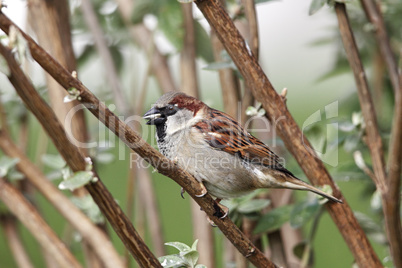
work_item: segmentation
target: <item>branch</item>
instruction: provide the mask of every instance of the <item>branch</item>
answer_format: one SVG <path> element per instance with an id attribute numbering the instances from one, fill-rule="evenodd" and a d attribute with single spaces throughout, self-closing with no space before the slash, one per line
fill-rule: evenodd
<path id="1" fill-rule="evenodd" d="M 93 114 L 122 140 L 126 145 L 137 153 L 154 167 L 162 174 L 169 177 L 185 189 L 188 194 L 195 200 L 220 229 L 231 241 L 241 253 L 249 259 L 252 263 L 258 267 L 276 267 L 273 263 L 268 260 L 244 235 L 233 223 L 228 217 L 222 219 L 214 215 L 223 214 L 215 200 L 208 194 L 200 198 L 197 197 L 202 191 L 198 181 L 188 173 L 169 160 L 144 141 L 141 137 L 107 108 L 105 104 L 101 103 L 82 83 L 75 78 L 30 38 L 30 37 L 23 32 L 2 13 L 0 15 L 0 28 L 8 34 L 11 24 L 18 29 L 27 41 L 33 58 L 66 89 L 74 88 L 78 90 L 81 102 L 86 104 L 89 111 Z M 89 184 L 86 187 L 102 211 L 104 212 L 121 239 L 123 239 L 127 247 L 136 246 L 133 241 L 127 239 L 124 235 L 128 233 L 137 235 L 134 229 L 125 217 L 118 222 L 115 219 L 124 215 L 100 180 L 98 182 Z M 74 170 L 83 170 L 85 167 L 85 162 L 80 155 L 76 155 L 76 151 L 71 152 L 69 143 L 63 149 L 71 153 L 67 160 Z M 25 104 L 35 106 L 40 99 L 34 91 Z M 50 137 L 59 137 L 52 129 L 48 129 Z M 129 229 L 129 231 L 124 232 L 119 228 L 123 225 Z M 141 252 L 137 252 L 145 258 L 146 254 L 141 249 L 137 248 Z M 45 112 L 45 120 L 48 120 L 48 114 Z M 62 151 L 62 155 L 66 156 L 66 152 Z M 60 145 L 56 139 L 55 145 Z M 38 117 L 42 120 L 43 114 Z M 35 95 L 35 100 L 31 99 Z M 110 208 L 112 205 L 117 207 Z"/>
<path id="2" fill-rule="evenodd" d="M 17 189 L 0 177 L 0 198 L 13 214 L 18 218 L 37 240 L 55 259 L 61 267 L 69 268 L 72 267 L 82 267 L 79 263 L 67 248 L 63 242 L 59 239 L 55 233 L 47 224 L 37 211 L 23 196 Z"/>
<path id="3" fill-rule="evenodd" d="M 320 185 L 327 184 L 331 186 L 336 197 L 342 200 L 344 199 L 341 193 L 335 185 L 328 172 L 323 164 L 314 152 L 309 142 L 303 135 L 300 129 L 287 109 L 285 104 L 280 96 L 278 95 L 256 60 L 249 52 L 242 37 L 235 27 L 227 14 L 217 0 L 200 0 L 195 2 L 210 24 L 216 31 L 221 41 L 239 69 L 253 94 L 263 105 L 271 121 L 276 123 L 276 128 L 287 148 L 294 156 L 307 176 L 313 184 Z M 336 204 L 329 202 L 326 207 L 352 252 L 359 266 L 364 267 L 381 267 L 381 263 L 372 248 L 365 234 L 359 225 L 350 207 L 346 202 L 342 205 Z"/>
<path id="4" fill-rule="evenodd" d="M 105 264 L 105 267 L 124 267 L 119 255 L 114 248 L 113 245 L 104 232 L 100 229 L 85 215 L 64 195 L 47 179 L 44 175 L 24 154 L 12 141 L 6 133 L 0 130 L 0 147 L 4 152 L 7 155 L 12 158 L 18 158 L 17 168 L 25 175 L 28 181 L 34 185 L 36 189 L 44 195 L 44 196 L 81 235 L 88 243 L 97 254 L 98 258 Z"/>
<path id="5" fill-rule="evenodd" d="M 11 51 L 0 44 L 0 52 L 7 61 L 11 73 L 9 79 L 15 88 L 17 92 L 28 108 L 37 118 L 42 125 L 60 153 L 73 172 L 82 171 L 86 170 L 87 162 L 84 157 L 75 146 L 71 143 L 59 121 L 57 119 L 53 111 L 39 95 L 17 64 Z M 96 174 L 92 169 L 97 180 L 85 185 L 87 189 L 120 238 L 140 265 L 144 267 L 161 267 L 160 263 L 145 244 L 137 233 L 130 221 L 125 215 L 112 196 Z M 3 13 L 0 17 L 5 17 Z M 67 74 L 67 70 L 63 69 Z"/>

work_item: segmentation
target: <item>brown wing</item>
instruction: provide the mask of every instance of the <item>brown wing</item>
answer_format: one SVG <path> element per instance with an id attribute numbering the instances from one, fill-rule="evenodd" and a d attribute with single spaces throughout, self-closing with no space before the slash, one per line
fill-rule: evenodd
<path id="1" fill-rule="evenodd" d="M 204 120 L 197 123 L 194 127 L 198 129 L 204 136 L 209 145 L 215 149 L 221 150 L 239 157 L 246 161 L 256 164 L 260 164 L 267 167 L 287 171 L 279 162 L 279 157 L 273 152 L 262 142 L 247 132 L 241 125 L 228 115 L 212 108 L 208 114 L 209 120 Z"/>

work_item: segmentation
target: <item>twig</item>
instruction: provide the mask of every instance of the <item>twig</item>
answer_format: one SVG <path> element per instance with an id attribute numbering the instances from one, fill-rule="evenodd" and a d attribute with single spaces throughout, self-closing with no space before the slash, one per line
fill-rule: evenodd
<path id="1" fill-rule="evenodd" d="M 0 130 L 0 148 L 10 157 L 19 159 L 17 167 L 26 177 L 28 181 L 34 185 L 36 189 L 44 195 L 49 201 L 62 215 L 81 235 L 89 244 L 96 253 L 98 257 L 105 265 L 105 267 L 124 267 L 119 255 L 113 247 L 114 246 L 102 230 L 101 230 L 86 216 L 64 195 L 59 191 L 29 159 L 17 147 L 6 133 Z"/>
<path id="2" fill-rule="evenodd" d="M 0 198 L 9 209 L 24 225 L 44 248 L 51 253 L 61 267 L 81 267 L 81 266 L 62 241 L 57 236 L 51 228 L 47 224 L 37 211 L 23 196 L 17 189 L 0 177 Z"/>
<path id="3" fill-rule="evenodd" d="M 46 131 L 61 155 L 69 166 L 74 172 L 86 170 L 88 163 L 76 147 L 69 141 L 63 128 L 50 107 L 40 97 L 19 67 L 12 53 L 0 43 L 0 52 L 6 60 L 11 72 L 9 79 L 28 108 L 35 115 Z M 93 169 L 92 171 L 97 179 L 86 185 L 87 189 L 120 238 L 140 265 L 146 267 L 161 267 L 160 263 L 145 244 L 121 209 L 115 201 L 113 197 L 101 181 Z M 67 70 L 63 69 L 67 74 L 71 77 Z M 4 14 L 0 14 L 0 17 L 4 17 Z M 45 52 L 47 56 L 50 56 Z"/>
<path id="4" fill-rule="evenodd" d="M 74 88 L 78 91 L 81 102 L 86 103 L 88 110 L 92 113 L 124 142 L 130 148 L 136 152 L 158 170 L 162 174 L 169 177 L 185 189 L 188 194 L 195 200 L 221 230 L 231 241 L 241 253 L 249 259 L 252 263 L 258 267 L 276 267 L 273 263 L 268 260 L 244 235 L 233 223 L 228 217 L 222 219 L 215 216 L 217 204 L 212 197 L 208 194 L 200 198 L 195 196 L 202 192 L 198 181 L 195 178 L 165 157 L 148 144 L 135 132 L 115 115 L 102 103 L 79 81 L 75 78 L 28 36 L 23 32 L 2 13 L 0 15 L 0 28 L 8 34 L 10 25 L 14 25 L 21 33 L 27 41 L 33 58 L 66 89 Z M 111 203 L 115 203 L 103 184 L 99 181 L 86 186 L 93 197 L 95 201 L 106 215 L 118 234 L 125 242 L 127 246 L 131 247 L 133 242 L 127 241 L 120 229 L 121 224 L 115 219 L 124 214 L 116 204 L 116 208 L 110 208 Z M 68 159 L 73 167 L 73 170 L 81 170 L 85 168 L 85 164 L 74 151 Z M 58 137 L 51 129 L 50 137 Z M 133 229 L 129 222 L 125 222 L 125 226 Z M 34 106 L 36 101 L 28 100 Z M 65 148 L 68 153 L 71 148 Z M 137 254 L 143 254 L 142 250 Z M 103 193 L 107 191 L 107 196 Z"/>
<path id="5" fill-rule="evenodd" d="M 2 225 L 7 241 L 15 260 L 18 267 L 23 268 L 32 268 L 34 267 L 25 249 L 22 241 L 18 232 L 17 223 L 15 218 L 10 214 L 0 215 L 0 224 Z"/>
<path id="6" fill-rule="evenodd" d="M 219 38 L 234 61 L 256 99 L 262 103 L 271 121 L 274 122 L 277 130 L 289 151 L 293 154 L 306 175 L 314 184 L 319 185 L 327 184 L 332 187 L 334 195 L 343 200 L 344 198 L 332 180 L 328 172 L 323 164 L 314 152 L 309 142 L 304 138 L 302 133 L 286 107 L 281 97 L 277 94 L 272 85 L 254 57 L 249 53 L 244 41 L 227 14 L 217 0 L 202 0 L 195 2 L 210 24 L 214 28 L 217 33 Z M 350 208 L 346 201 L 341 205 L 328 202 L 326 207 L 352 252 L 359 266 L 364 267 L 380 267 L 381 263 L 372 248 L 365 234 L 359 225 Z"/>

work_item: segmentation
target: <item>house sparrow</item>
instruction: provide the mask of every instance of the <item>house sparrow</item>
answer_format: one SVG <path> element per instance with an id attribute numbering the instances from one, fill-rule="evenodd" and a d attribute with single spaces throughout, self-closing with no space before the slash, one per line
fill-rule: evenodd
<path id="1" fill-rule="evenodd" d="M 157 142 L 160 152 L 168 158 L 173 160 L 196 178 L 212 196 L 216 197 L 218 202 L 222 199 L 234 198 L 243 195 L 260 188 L 284 188 L 311 191 L 332 201 L 342 203 L 342 201 L 302 181 L 296 177 L 279 163 L 279 158 L 269 147 L 246 131 L 235 119 L 224 113 L 209 107 L 201 101 L 179 92 L 170 92 L 163 95 L 143 117 L 150 120 L 146 124 L 156 126 L 156 134 Z"/>

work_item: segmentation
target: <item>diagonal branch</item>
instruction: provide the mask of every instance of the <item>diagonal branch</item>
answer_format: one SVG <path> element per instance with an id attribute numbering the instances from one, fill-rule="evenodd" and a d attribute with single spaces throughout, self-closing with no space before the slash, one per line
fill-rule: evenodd
<path id="1" fill-rule="evenodd" d="M 333 182 L 331 177 L 323 164 L 313 150 L 310 144 L 305 138 L 287 108 L 283 100 L 276 92 L 272 85 L 254 57 L 249 52 L 242 37 L 235 27 L 227 14 L 217 0 L 200 0 L 195 2 L 210 24 L 215 30 L 218 36 L 242 74 L 246 82 L 256 98 L 263 104 L 263 108 L 266 110 L 271 122 L 275 123 L 276 128 L 287 148 L 294 156 L 309 179 L 315 184 L 321 185 L 326 184 L 331 186 L 336 197 L 343 200 L 343 196 Z M 365 234 L 358 223 L 351 209 L 345 201 L 343 205 L 327 203 L 326 207 L 352 252 L 359 266 L 364 267 L 381 267 L 381 263 L 372 248 Z"/>
<path id="2" fill-rule="evenodd" d="M 217 212 L 220 208 L 211 196 L 208 194 L 201 198 L 197 197 L 202 191 L 199 183 L 195 178 L 172 162 L 148 144 L 135 132 L 126 124 L 123 122 L 102 103 L 79 81 L 75 78 L 38 45 L 27 35 L 23 32 L 3 14 L 0 12 L 0 28 L 8 35 L 11 24 L 18 29 L 27 41 L 32 55 L 35 60 L 66 89 L 74 88 L 78 91 L 82 103 L 85 103 L 89 111 L 93 114 L 122 140 L 126 145 L 137 153 L 154 167 L 162 174 L 169 177 L 185 189 L 188 194 L 195 200 L 239 251 L 251 261 L 256 267 L 277 267 L 273 263 L 268 260 L 233 223 L 228 217 L 222 219 L 216 216 L 216 215 L 224 212 L 222 211 Z M 123 213 L 114 200 L 101 181 L 88 184 L 86 187 L 102 211 L 104 212 L 121 239 L 123 239 L 127 247 L 131 247 L 135 246 L 131 240 L 124 236 L 128 233 L 137 235 L 134 229 L 125 217 L 122 219 Z M 75 160 L 66 159 L 74 167 L 73 170 L 82 170 L 86 167 L 80 155 L 76 156 L 74 151 L 71 156 Z M 31 92 L 26 104 L 33 105 L 37 108 L 35 103 L 39 100 L 36 92 Z M 148 255 L 136 247 L 140 252 L 134 252 L 134 256 L 139 253 L 144 259 Z M 50 128 L 49 133 L 49 137 L 57 137 L 57 133 L 55 134 Z M 49 115 L 40 115 L 39 117 L 43 123 L 42 119 L 48 120 Z M 123 232 L 120 228 L 123 225 L 132 232 Z M 35 100 L 31 100 L 32 96 L 35 96 Z M 59 145 L 58 140 L 54 144 Z M 152 267 L 149 265 L 143 265 L 147 267 Z M 66 148 L 69 152 L 71 148 Z M 123 222 L 115 220 L 124 220 Z M 105 191 L 108 196 L 105 196 Z"/>
<path id="3" fill-rule="evenodd" d="M 19 67 L 10 50 L 0 44 L 0 52 L 6 60 L 10 69 L 10 74 L 9 79 L 15 88 L 17 92 L 28 108 L 37 118 L 70 168 L 75 172 L 86 170 L 88 162 L 75 146 L 69 140 L 64 129 L 51 108 L 47 104 L 38 94 L 28 79 Z M 85 186 L 90 194 L 110 223 L 120 238 L 140 265 L 144 267 L 161 267 L 159 262 L 146 245 L 136 231 L 131 223 L 97 175 L 93 169 L 92 171 L 96 179 Z M 1 13 L 0 16 L 5 16 Z"/>

